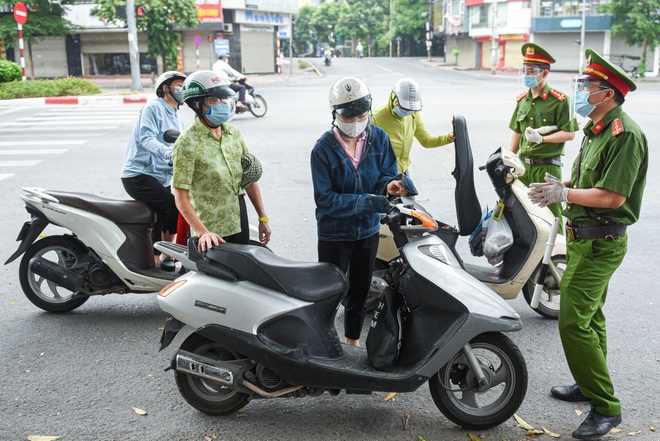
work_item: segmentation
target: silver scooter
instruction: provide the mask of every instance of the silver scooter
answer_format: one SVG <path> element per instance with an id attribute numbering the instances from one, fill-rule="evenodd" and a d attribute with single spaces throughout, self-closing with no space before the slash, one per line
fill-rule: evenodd
<path id="1" fill-rule="evenodd" d="M 195 329 L 172 356 L 170 367 L 181 395 L 194 408 L 211 415 L 229 415 L 244 407 L 252 399 L 315 397 L 324 394 L 387 392 L 413 392 L 427 381 L 436 406 L 449 419 L 462 427 L 476 430 L 498 426 L 514 414 L 525 397 L 528 376 L 524 357 L 515 344 L 502 333 L 521 330 L 522 324 L 519 315 L 493 291 L 464 271 L 448 246 L 437 236 L 429 233 L 438 227 L 428 214 L 414 208 L 409 198 L 393 201 L 391 212 L 383 218 L 392 231 L 405 236 L 406 242 L 397 261 L 398 287 L 405 297 L 409 316 L 404 327 L 392 371 L 376 370 L 368 355 L 368 349 L 342 344 L 335 328 L 335 319 L 339 305 L 348 288 L 347 278 L 339 268 L 329 263 L 302 263 L 283 258 L 264 248 L 246 245 L 222 244 L 200 255 L 193 240 L 187 248 L 159 241 L 155 247 L 179 259 L 190 271 L 159 292 L 158 305 L 169 315 L 161 339 L 161 350 L 169 346 L 184 325 Z"/>

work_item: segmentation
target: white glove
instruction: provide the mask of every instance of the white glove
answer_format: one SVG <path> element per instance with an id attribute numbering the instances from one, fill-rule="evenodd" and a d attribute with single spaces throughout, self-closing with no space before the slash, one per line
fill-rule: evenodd
<path id="1" fill-rule="evenodd" d="M 536 130 L 530 127 L 527 127 L 525 131 L 525 136 L 528 142 L 535 143 L 541 143 L 543 139 L 542 135 Z"/>
<path id="2" fill-rule="evenodd" d="M 528 195 L 532 203 L 539 205 L 541 207 L 545 207 L 553 203 L 568 202 L 568 194 L 569 190 L 559 179 L 548 173 L 545 174 L 545 183 L 531 183 Z"/>
<path id="3" fill-rule="evenodd" d="M 536 129 L 536 131 L 542 135 L 544 135 L 550 132 L 558 130 L 558 126 L 557 125 L 554 125 L 550 126 L 543 126 Z"/>

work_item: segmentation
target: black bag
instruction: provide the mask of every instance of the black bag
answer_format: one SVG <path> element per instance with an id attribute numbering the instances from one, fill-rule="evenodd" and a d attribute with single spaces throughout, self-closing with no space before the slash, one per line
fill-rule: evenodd
<path id="1" fill-rule="evenodd" d="M 405 324 L 410 316 L 410 311 L 403 295 L 399 290 L 388 286 L 385 290 L 374 312 L 366 342 L 368 358 L 372 365 L 378 369 L 389 372 L 394 369 L 400 352 Z M 398 270 L 398 275 L 402 274 Z"/>

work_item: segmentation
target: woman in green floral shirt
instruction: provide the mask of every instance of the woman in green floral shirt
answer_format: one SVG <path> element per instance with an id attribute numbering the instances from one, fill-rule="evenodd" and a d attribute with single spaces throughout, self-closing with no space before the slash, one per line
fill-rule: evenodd
<path id="1" fill-rule="evenodd" d="M 271 233 L 258 182 L 245 182 L 241 158 L 249 152 L 240 132 L 234 127 L 226 123 L 233 114 L 235 93 L 212 71 L 198 71 L 189 76 L 183 86 L 183 96 L 186 103 L 197 115 L 195 123 L 180 135 L 174 146 L 173 153 L 174 174 L 172 183 L 178 210 L 199 237 L 199 249 L 202 253 L 209 248 L 224 242 L 249 244 L 249 229 L 244 196 L 246 192 L 259 217 L 259 240 L 264 245 L 269 242 Z"/>

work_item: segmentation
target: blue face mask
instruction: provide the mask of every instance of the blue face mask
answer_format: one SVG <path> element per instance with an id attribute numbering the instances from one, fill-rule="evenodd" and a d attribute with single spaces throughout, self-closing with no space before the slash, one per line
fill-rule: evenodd
<path id="1" fill-rule="evenodd" d="M 574 108 L 576 113 L 583 117 L 587 117 L 595 108 L 600 103 L 596 104 L 592 104 L 588 102 L 589 97 L 594 94 L 605 92 L 608 89 L 605 89 L 600 91 L 592 93 L 586 90 L 576 91 L 574 102 Z"/>
<path id="2" fill-rule="evenodd" d="M 216 105 L 211 105 L 207 111 L 203 111 L 203 113 L 211 123 L 215 125 L 219 125 L 228 121 L 231 117 L 233 112 L 233 108 L 231 105 L 223 104 Z"/>
<path id="3" fill-rule="evenodd" d="M 399 106 L 395 106 L 393 110 L 395 114 L 396 114 L 400 117 L 403 118 L 407 116 L 411 115 L 416 112 L 415 111 L 409 110 L 405 110 L 403 109 Z"/>
<path id="4" fill-rule="evenodd" d="M 537 87 L 540 83 L 539 79 L 538 81 L 538 76 L 534 75 L 522 75 L 521 78 L 523 85 L 528 88 L 533 88 Z"/>

